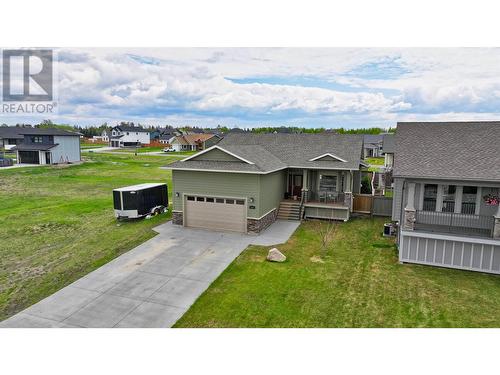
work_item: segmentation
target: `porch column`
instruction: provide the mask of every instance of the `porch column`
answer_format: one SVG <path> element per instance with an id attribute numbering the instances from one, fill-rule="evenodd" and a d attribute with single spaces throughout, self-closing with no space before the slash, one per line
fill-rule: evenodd
<path id="1" fill-rule="evenodd" d="M 500 205 L 499 205 L 496 214 L 494 215 L 494 219 L 493 238 L 496 239 L 500 239 Z"/>
<path id="2" fill-rule="evenodd" d="M 415 196 L 415 183 L 411 182 L 408 183 L 407 196 L 407 203 L 404 210 L 404 216 L 403 229 L 408 230 L 414 230 L 415 220 L 416 213 L 414 204 Z"/>
<path id="3" fill-rule="evenodd" d="M 345 187 L 343 187 L 344 193 L 344 205 L 348 207 L 350 212 L 352 209 L 352 171 L 349 171 L 345 176 L 345 182 L 344 180 Z"/>
<path id="4" fill-rule="evenodd" d="M 303 169 L 303 180 L 302 195 L 302 199 L 304 203 L 307 202 L 308 192 L 308 171 L 307 169 Z"/>
<path id="5" fill-rule="evenodd" d="M 461 213 L 462 200 L 463 190 L 463 186 L 459 185 L 460 186 L 456 186 L 455 196 L 455 200 L 454 213 Z"/>

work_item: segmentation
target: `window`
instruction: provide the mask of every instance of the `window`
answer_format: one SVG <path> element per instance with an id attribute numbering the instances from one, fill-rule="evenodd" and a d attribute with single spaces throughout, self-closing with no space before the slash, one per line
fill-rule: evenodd
<path id="1" fill-rule="evenodd" d="M 322 191 L 336 191 L 337 183 L 337 176 L 327 175 L 320 175 L 320 179 L 319 190 Z"/>
<path id="2" fill-rule="evenodd" d="M 239 205 L 244 205 L 244 200 L 236 200 L 236 204 Z"/>
<path id="3" fill-rule="evenodd" d="M 466 214 L 475 214 L 476 206 L 477 191 L 477 187 L 473 186 L 464 186 L 463 189 L 462 202 L 461 213 Z"/>
<path id="4" fill-rule="evenodd" d="M 187 199 L 189 201 L 193 201 L 196 199 L 192 196 L 188 196 Z"/>
<path id="5" fill-rule="evenodd" d="M 214 198 L 211 198 L 207 197 L 206 200 L 206 202 L 210 203 L 214 203 Z"/>
<path id="6" fill-rule="evenodd" d="M 424 189 L 423 208 L 421 208 L 425 211 L 435 211 L 436 209 L 436 205 L 437 191 L 438 185 L 436 184 L 425 184 Z"/>
<path id="7" fill-rule="evenodd" d="M 204 202 L 205 201 L 204 197 L 196 197 L 196 201 L 200 202 Z"/>
<path id="8" fill-rule="evenodd" d="M 40 136 L 33 136 L 32 138 L 31 136 L 32 143 L 42 143 L 42 137 Z"/>
<path id="9" fill-rule="evenodd" d="M 224 203 L 224 199 L 220 198 L 216 198 L 216 203 Z"/>
<path id="10" fill-rule="evenodd" d="M 454 185 L 443 185 L 443 195 L 442 212 L 454 212 L 455 206 L 455 198 L 456 186 Z"/>
<path id="11" fill-rule="evenodd" d="M 234 200 L 232 199 L 226 199 L 226 204 L 234 204 Z"/>

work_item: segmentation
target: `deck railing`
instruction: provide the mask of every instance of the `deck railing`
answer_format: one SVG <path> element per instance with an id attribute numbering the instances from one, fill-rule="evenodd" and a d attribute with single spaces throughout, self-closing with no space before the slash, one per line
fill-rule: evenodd
<path id="1" fill-rule="evenodd" d="M 345 199 L 344 193 L 340 192 L 336 192 L 319 190 L 310 190 L 304 192 L 304 196 L 307 202 L 311 202 L 329 204 L 343 204 Z"/>
<path id="2" fill-rule="evenodd" d="M 445 233 L 469 235 L 483 237 L 492 237 L 495 220 L 493 216 L 488 216 L 465 214 L 446 212 L 424 211 L 419 211 L 416 212 L 415 230 L 421 230 Z"/>

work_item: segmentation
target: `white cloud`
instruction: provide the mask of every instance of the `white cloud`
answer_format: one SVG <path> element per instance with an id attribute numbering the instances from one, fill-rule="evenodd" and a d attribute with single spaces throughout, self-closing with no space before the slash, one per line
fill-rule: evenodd
<path id="1" fill-rule="evenodd" d="M 500 49 L 292 49 L 288 48 L 266 49 L 250 48 L 232 49 L 64 49 L 59 51 L 59 115 L 61 119 L 76 119 L 80 122 L 116 121 L 128 119 L 145 120 L 163 123 L 168 119 L 245 124 L 279 121 L 300 122 L 304 124 L 343 121 L 348 125 L 357 126 L 393 122 L 413 116 L 417 118 L 466 116 L 496 116 L 500 103 Z M 293 80 L 302 77 L 311 77 L 315 80 L 307 87 Z M 254 78 L 249 84 L 227 78 L 237 79 Z"/>

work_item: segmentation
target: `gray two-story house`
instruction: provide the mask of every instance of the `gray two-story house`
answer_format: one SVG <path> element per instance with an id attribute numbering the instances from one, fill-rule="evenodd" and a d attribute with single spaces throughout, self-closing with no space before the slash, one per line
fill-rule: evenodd
<path id="1" fill-rule="evenodd" d="M 22 164 L 58 164 L 79 162 L 81 160 L 80 137 L 79 133 L 58 129 L 25 128 L 19 133 L 23 135 L 23 141 L 16 146 L 17 163 Z"/>
<path id="2" fill-rule="evenodd" d="M 393 220 L 399 221 L 400 225 L 398 241 L 400 262 L 407 262 L 500 274 L 500 156 L 500 122 L 442 122 L 438 123 L 398 123 L 397 127 L 394 166 L 393 172 L 395 186 L 393 212 Z"/>

